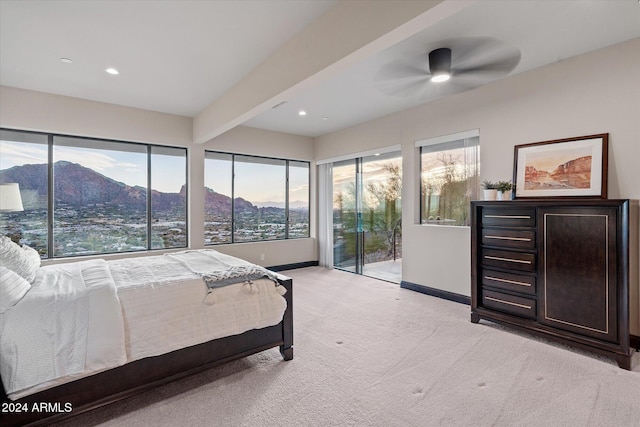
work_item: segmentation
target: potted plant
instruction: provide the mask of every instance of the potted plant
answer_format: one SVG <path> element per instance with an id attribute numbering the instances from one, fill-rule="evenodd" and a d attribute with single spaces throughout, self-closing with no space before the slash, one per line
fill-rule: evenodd
<path id="1" fill-rule="evenodd" d="M 488 180 L 484 180 L 482 185 L 484 189 L 483 192 L 484 200 L 496 200 L 497 196 L 498 188 L 498 184 Z"/>
<path id="2" fill-rule="evenodd" d="M 513 190 L 515 186 L 509 181 L 499 181 L 497 184 L 497 200 L 510 200 L 511 198 L 512 190 Z"/>

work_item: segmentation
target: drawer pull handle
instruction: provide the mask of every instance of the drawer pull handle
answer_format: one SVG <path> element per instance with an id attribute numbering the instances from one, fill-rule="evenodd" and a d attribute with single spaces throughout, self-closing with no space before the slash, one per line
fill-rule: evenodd
<path id="1" fill-rule="evenodd" d="M 507 301 L 487 296 L 485 298 L 488 300 L 509 305 L 510 305 L 531 310 L 533 308 L 532 307 L 528 305 L 515 303 L 510 301 Z"/>
<path id="2" fill-rule="evenodd" d="M 485 234 L 485 238 L 490 239 L 508 240 L 515 241 L 522 241 L 529 242 L 533 239 L 529 238 L 511 237 L 502 236 L 486 235 Z"/>
<path id="3" fill-rule="evenodd" d="M 515 219 L 531 219 L 531 216 L 525 215 L 485 215 L 486 218 L 505 218 L 510 219 L 508 218 Z"/>
<path id="4" fill-rule="evenodd" d="M 531 264 L 532 262 L 528 260 L 523 260 L 506 258 L 491 256 L 485 256 L 485 259 L 489 259 L 501 261 L 512 262 L 526 264 Z"/>
<path id="5" fill-rule="evenodd" d="M 529 283 L 516 281 L 495 277 L 489 276 L 484 276 L 485 279 L 493 280 L 495 281 L 513 284 L 530 287 L 533 286 Z"/>

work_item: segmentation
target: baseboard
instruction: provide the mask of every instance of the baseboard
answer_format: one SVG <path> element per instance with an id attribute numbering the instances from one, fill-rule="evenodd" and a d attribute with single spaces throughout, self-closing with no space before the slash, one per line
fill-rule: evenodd
<path id="1" fill-rule="evenodd" d="M 308 261 L 306 262 L 302 262 L 282 265 L 266 267 L 269 270 L 276 272 L 295 269 L 309 267 L 316 266 L 320 265 L 318 261 Z"/>
<path id="2" fill-rule="evenodd" d="M 470 297 L 434 288 L 405 281 L 401 281 L 400 286 L 402 288 L 422 293 L 428 295 L 468 305 L 471 303 Z M 640 336 L 632 335 L 630 337 L 630 346 L 640 352 Z"/>
<path id="3" fill-rule="evenodd" d="M 630 346 L 636 349 L 636 351 L 640 351 L 640 336 L 631 335 L 630 338 Z"/>
<path id="4" fill-rule="evenodd" d="M 469 305 L 472 303 L 470 297 L 463 295 L 443 290 L 420 285 L 405 281 L 401 281 L 400 286 L 402 288 L 418 292 L 447 300 Z"/>

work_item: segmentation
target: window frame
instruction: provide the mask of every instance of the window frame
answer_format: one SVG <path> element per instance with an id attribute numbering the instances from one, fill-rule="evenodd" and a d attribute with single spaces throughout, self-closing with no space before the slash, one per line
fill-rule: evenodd
<path id="1" fill-rule="evenodd" d="M 301 239 L 310 238 L 311 234 L 311 162 L 306 160 L 292 159 L 229 152 L 214 150 L 205 150 L 204 156 L 204 160 L 207 161 L 207 153 L 220 155 L 231 156 L 231 200 L 232 204 L 231 215 L 231 242 L 204 243 L 204 246 L 207 247 L 223 245 L 252 243 Z M 285 202 L 285 238 L 250 240 L 236 241 L 235 230 L 236 223 L 235 206 L 234 201 L 236 197 L 235 192 L 236 164 L 236 156 L 276 161 L 285 161 L 285 186 L 284 190 Z M 303 163 L 307 164 L 307 193 L 308 207 L 307 218 L 308 228 L 306 236 L 290 236 L 290 202 L 289 198 L 290 194 L 290 177 L 289 170 L 291 163 Z M 204 214 L 206 219 L 207 212 L 205 210 Z M 206 164 L 204 173 L 206 174 Z"/>
<path id="2" fill-rule="evenodd" d="M 0 127 L 0 130 L 10 132 L 34 135 L 43 135 L 47 137 L 47 234 L 46 257 L 41 258 L 50 260 L 58 259 L 110 255 L 115 255 L 188 248 L 190 240 L 189 235 L 189 174 L 190 170 L 189 159 L 189 149 L 185 147 L 110 139 L 76 135 L 72 135 L 50 132 L 46 132 Z M 55 209 L 54 196 L 54 138 L 72 139 L 121 144 L 130 144 L 145 147 L 145 151 L 147 167 L 146 174 L 146 237 L 146 250 L 132 250 L 113 252 L 100 252 L 93 254 L 74 254 L 54 255 L 55 236 L 54 231 Z M 152 178 L 151 165 L 152 147 L 175 149 L 184 151 L 185 167 L 185 226 L 185 246 L 177 246 L 169 248 L 152 248 Z"/>

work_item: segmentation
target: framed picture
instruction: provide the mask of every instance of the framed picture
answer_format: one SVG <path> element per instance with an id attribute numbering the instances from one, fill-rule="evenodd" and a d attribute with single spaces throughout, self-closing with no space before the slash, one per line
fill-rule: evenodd
<path id="1" fill-rule="evenodd" d="M 515 146 L 514 153 L 514 168 L 515 198 L 577 197 L 607 198 L 607 192 L 608 133 L 533 143 Z"/>

